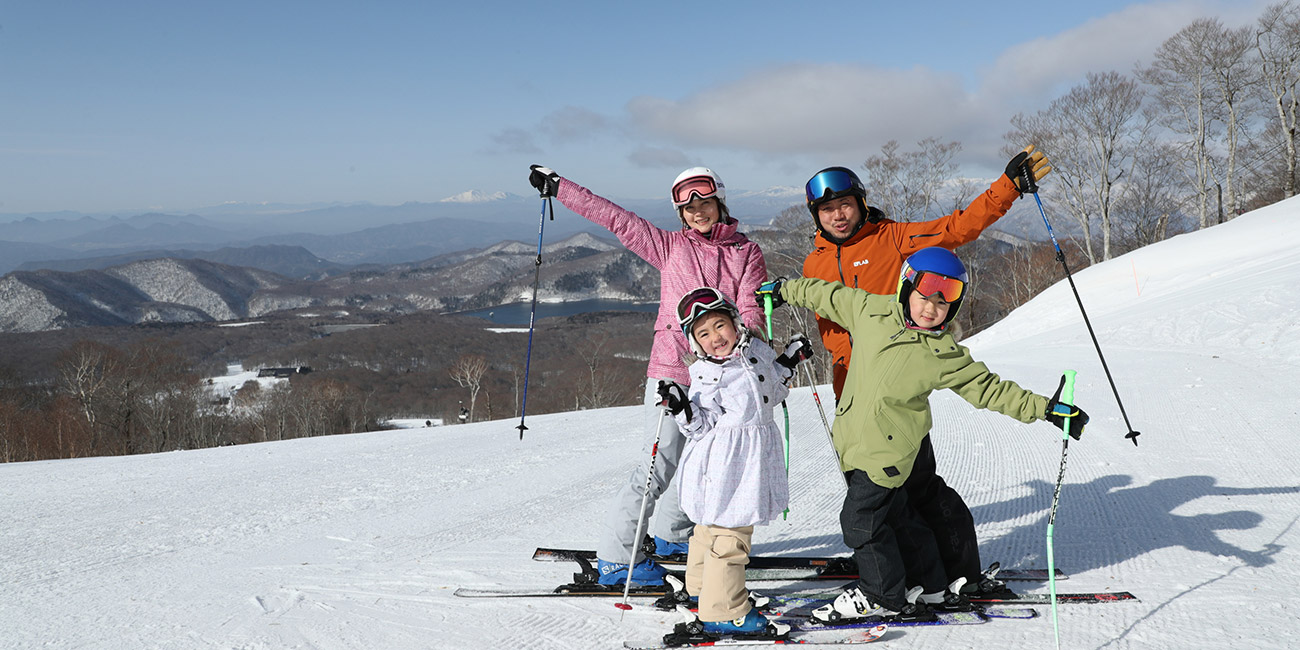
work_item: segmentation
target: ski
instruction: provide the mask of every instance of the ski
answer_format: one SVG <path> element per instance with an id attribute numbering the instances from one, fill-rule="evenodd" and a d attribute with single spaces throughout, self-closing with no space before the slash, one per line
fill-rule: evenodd
<path id="1" fill-rule="evenodd" d="M 758 646 L 779 645 L 845 645 L 870 643 L 879 640 L 888 630 L 887 626 L 878 624 L 869 627 L 841 630 L 823 630 L 792 632 L 781 638 L 738 638 L 699 636 L 699 641 L 674 644 L 665 643 L 662 639 L 643 642 L 626 641 L 623 647 L 629 650 L 661 650 L 670 648 Z"/>
<path id="2" fill-rule="evenodd" d="M 1125 591 L 1117 592 L 1101 592 L 1057 593 L 1056 598 L 1057 602 L 1063 604 L 1091 604 L 1125 602 L 1138 602 L 1138 598 L 1132 593 Z M 1043 593 L 1020 594 L 1013 598 L 986 598 L 974 597 L 970 598 L 971 602 L 977 604 L 1033 604 L 1042 605 L 1051 603 L 1051 595 Z"/>
<path id="3" fill-rule="evenodd" d="M 838 579 L 849 580 L 857 577 L 857 570 L 852 558 L 845 556 L 825 557 L 769 556 L 751 556 L 746 572 L 746 580 L 802 580 L 817 579 L 834 580 Z M 587 567 L 596 561 L 596 551 L 586 550 L 547 548 L 536 548 L 533 560 L 554 562 L 571 561 Z M 998 569 L 997 578 L 1001 580 L 1024 581 L 1047 581 L 1050 575 L 1046 569 L 1029 568 L 1025 569 Z M 673 556 L 667 557 L 653 556 L 656 562 L 665 566 L 679 566 L 684 564 L 684 558 Z M 1069 577 L 1059 569 L 1055 569 L 1056 580 L 1064 580 Z"/>
<path id="4" fill-rule="evenodd" d="M 979 625 L 987 622 L 990 618 L 977 611 L 967 612 L 934 612 L 935 618 L 920 620 L 902 620 L 875 618 L 860 622 L 840 624 L 841 625 L 824 624 L 809 618 L 806 614 L 789 618 L 783 617 L 774 620 L 791 626 L 793 630 L 800 631 L 853 629 L 883 624 L 892 627 L 907 627 L 961 625 Z M 818 603 L 825 604 L 825 600 Z"/>
<path id="5" fill-rule="evenodd" d="M 783 594 L 767 594 L 770 599 L 768 607 L 776 611 L 786 611 L 816 603 L 823 604 L 839 595 L 840 590 L 829 590 L 817 592 L 808 591 Z M 980 611 L 993 610 L 998 606 L 1031 605 L 1045 605 L 1051 602 L 1051 594 L 1033 593 L 1031 594 L 1016 594 L 1012 597 L 992 597 L 970 596 L 969 601 Z M 1138 602 L 1138 598 L 1132 593 L 1125 591 L 1117 592 L 1091 592 L 1057 593 L 1057 602 L 1061 604 L 1090 604 L 1128 602 Z M 993 617 L 1019 617 L 1015 615 L 1003 615 Z M 1017 608 L 1006 608 L 1013 611 Z"/>
<path id="6" fill-rule="evenodd" d="M 993 618 L 1020 619 L 1034 618 L 1039 614 L 1030 607 L 1009 607 L 1005 606 L 987 607 L 976 605 L 971 611 L 959 612 L 935 611 L 935 618 L 922 620 L 872 619 L 847 625 L 854 627 L 875 624 L 883 624 L 894 626 L 971 625 L 984 623 Z M 777 621 L 791 625 L 792 629 L 801 630 L 830 628 L 841 629 L 845 625 L 824 624 L 809 618 L 813 610 L 832 601 L 837 594 L 829 593 L 810 594 L 796 594 L 774 595 L 770 597 L 769 609 L 777 614 Z"/>
<path id="7" fill-rule="evenodd" d="M 551 589 L 489 588 L 458 588 L 452 595 L 464 598 L 533 598 L 556 597 L 623 597 L 624 586 L 608 586 L 593 584 L 567 584 Z M 664 585 L 653 587 L 635 587 L 630 590 L 629 596 L 652 597 L 660 597 L 669 593 L 670 589 Z"/>

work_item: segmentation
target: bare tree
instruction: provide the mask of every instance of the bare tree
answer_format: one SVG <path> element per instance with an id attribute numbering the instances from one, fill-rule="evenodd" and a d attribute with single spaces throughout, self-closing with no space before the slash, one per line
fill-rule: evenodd
<path id="1" fill-rule="evenodd" d="M 1178 156 L 1174 143 L 1152 143 L 1137 160 L 1133 173 L 1124 186 L 1115 208 L 1120 226 L 1116 236 L 1118 253 L 1122 253 L 1163 240 L 1177 233 L 1173 229 L 1175 217 L 1180 214 L 1181 190 Z"/>
<path id="2" fill-rule="evenodd" d="M 1138 71 L 1139 77 L 1154 88 L 1156 101 L 1162 108 L 1161 123 L 1172 131 L 1185 136 L 1182 158 L 1189 162 L 1199 228 L 1209 225 L 1210 187 L 1213 183 L 1210 142 L 1215 125 L 1220 119 L 1220 107 L 1214 98 L 1214 73 L 1208 63 L 1213 57 L 1211 50 L 1222 25 L 1212 19 L 1197 19 L 1165 41 L 1157 50 L 1151 65 Z"/>
<path id="3" fill-rule="evenodd" d="M 583 362 L 584 380 L 575 384 L 575 405 L 579 408 L 603 408 L 617 404 L 621 391 L 608 372 L 604 370 L 601 364 L 609 339 L 606 334 L 599 334 L 589 339 L 588 344 L 578 347 L 578 355 Z"/>
<path id="4" fill-rule="evenodd" d="M 1259 19 L 1255 35 L 1255 45 L 1258 52 L 1262 84 L 1268 91 L 1285 155 L 1286 176 L 1283 180 L 1283 198 L 1295 196 L 1297 187 L 1297 152 L 1298 116 L 1300 112 L 1300 7 L 1289 0 L 1268 7 Z"/>
<path id="5" fill-rule="evenodd" d="M 863 180 L 867 188 L 869 203 L 880 208 L 893 219 L 900 221 L 923 221 L 930 215 L 932 206 L 936 208 L 941 204 L 940 194 L 946 181 L 956 173 L 957 167 L 951 160 L 961 149 L 960 143 L 953 141 L 945 143 L 933 137 L 917 142 L 918 151 L 900 152 L 898 141 L 891 141 L 882 146 L 881 154 L 869 157 L 863 165 L 867 178 Z"/>
<path id="6" fill-rule="evenodd" d="M 1112 234 L 1114 229 L 1112 210 L 1118 182 L 1127 174 L 1149 132 L 1149 122 L 1142 117 L 1143 92 L 1137 82 L 1125 75 L 1112 71 L 1104 73 L 1088 73 L 1085 83 L 1075 87 L 1033 116 L 1018 114 L 1011 119 L 1013 130 L 1004 136 L 1008 144 L 1003 152 L 1013 156 L 1028 141 L 1051 153 L 1054 173 L 1047 181 L 1061 185 L 1066 207 L 1083 230 L 1082 246 L 1090 263 L 1095 263 L 1099 257 L 1094 249 L 1092 227 L 1094 218 L 1098 223 L 1102 240 L 1101 259 L 1110 259 Z"/>
<path id="7" fill-rule="evenodd" d="M 120 353 L 108 346 L 88 341 L 79 341 L 59 356 L 57 367 L 61 388 L 74 399 L 79 406 L 91 436 L 91 453 L 100 453 L 104 445 L 100 415 L 109 399 L 113 378 L 120 363 Z"/>
<path id="8" fill-rule="evenodd" d="M 477 396 L 482 387 L 482 382 L 488 366 L 486 358 L 476 355 L 464 355 L 457 360 L 449 371 L 450 376 L 459 386 L 470 389 L 470 412 L 469 421 L 474 421 L 473 415 Z"/>
<path id="9" fill-rule="evenodd" d="M 1255 96 L 1252 92 L 1260 78 L 1259 72 L 1250 57 L 1253 38 L 1252 30 L 1248 27 L 1229 29 L 1223 26 L 1217 19 L 1213 19 L 1214 28 L 1209 32 L 1210 40 L 1206 53 L 1209 58 L 1207 64 L 1211 71 L 1217 98 L 1225 117 L 1224 140 L 1225 172 L 1221 187 L 1225 187 L 1227 192 L 1227 213 L 1234 217 L 1241 212 L 1237 178 L 1238 155 L 1247 116 Z M 1223 206 L 1220 201 L 1220 219 L 1224 219 Z"/>

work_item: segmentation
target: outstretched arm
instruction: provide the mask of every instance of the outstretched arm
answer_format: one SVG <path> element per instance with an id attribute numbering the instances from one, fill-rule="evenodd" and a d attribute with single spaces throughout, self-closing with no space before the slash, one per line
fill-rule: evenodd
<path id="1" fill-rule="evenodd" d="M 626 248 L 658 269 L 663 267 L 668 256 L 669 245 L 668 240 L 669 233 L 655 226 L 648 221 L 575 183 L 565 178 L 559 178 L 556 198 L 567 208 L 592 222 L 605 228 L 615 235 Z"/>
<path id="2" fill-rule="evenodd" d="M 848 330 L 852 330 L 866 307 L 870 295 L 864 291 L 849 288 L 838 282 L 832 282 L 811 278 L 801 278 L 784 282 L 779 290 L 782 298 L 785 302 L 813 310 L 817 315 L 831 320 Z"/>

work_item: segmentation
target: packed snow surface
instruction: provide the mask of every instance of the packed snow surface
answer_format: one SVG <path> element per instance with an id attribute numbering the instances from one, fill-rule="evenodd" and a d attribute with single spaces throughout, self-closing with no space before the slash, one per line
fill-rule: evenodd
<path id="1" fill-rule="evenodd" d="M 677 618 L 638 600 L 626 615 L 609 599 L 468 599 L 452 596 L 457 587 L 551 587 L 570 578 L 572 566 L 531 561 L 535 546 L 594 548 L 606 504 L 634 464 L 648 462 L 640 440 L 654 417 L 643 407 L 528 416 L 526 437 L 519 441 L 516 420 L 401 430 L 155 455 L 0 465 L 0 630 L 0 648 L 94 648 L 375 649 L 620 648 L 624 639 L 662 635 Z M 1132 591 L 1140 602 L 1059 607 L 1062 648 L 1300 648 L 1300 552 L 1296 371 L 1299 365 L 1300 199 L 1292 199 L 1209 229 L 1171 239 L 1074 274 L 1075 281 L 1140 444 L 1134 447 L 1069 285 L 1063 281 L 969 342 L 976 356 L 1004 377 L 1050 395 L 1063 368 L 1078 370 L 1076 399 L 1094 418 L 1081 441 L 1070 444 L 1054 537 L 1056 564 L 1070 575 L 1060 591 Z M 1062 454 L 1061 433 L 1047 423 L 1024 425 L 942 393 L 934 395 L 934 439 L 942 475 L 966 497 L 978 523 L 983 561 L 1021 567 L 1046 567 L 1046 522 Z M 789 518 L 756 530 L 754 553 L 804 555 L 843 553 L 837 517 L 843 489 L 809 390 L 801 387 L 790 396 L 792 501 Z M 1049 648 L 1055 645 L 1049 608 L 1035 620 L 996 620 L 980 626 L 893 629 L 879 647 L 940 648 Z M 769 592 L 790 589 L 784 583 L 754 583 Z M 1044 584 L 1021 583 L 1026 590 L 1047 591 Z"/>

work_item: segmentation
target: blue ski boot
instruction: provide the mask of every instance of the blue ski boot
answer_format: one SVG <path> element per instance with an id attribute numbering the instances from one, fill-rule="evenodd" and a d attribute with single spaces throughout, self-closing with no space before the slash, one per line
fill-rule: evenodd
<path id="1" fill-rule="evenodd" d="M 666 569 L 656 563 L 650 558 L 646 558 L 641 562 L 635 565 L 632 571 L 632 586 L 664 586 L 664 576 L 668 574 Z M 622 585 L 626 583 L 628 578 L 628 565 L 624 563 L 614 563 L 601 559 L 597 559 L 597 568 L 599 575 L 597 582 L 602 585 Z"/>
<path id="2" fill-rule="evenodd" d="M 679 606 L 684 606 L 691 610 L 698 610 L 698 597 L 689 595 L 682 577 L 678 574 L 669 573 L 665 577 L 665 585 L 669 587 L 669 593 L 657 599 L 654 604 L 656 608 L 667 611 L 673 611 Z M 770 597 L 765 596 L 753 591 L 749 591 L 749 601 L 752 607 L 757 610 L 762 610 L 767 608 L 771 601 Z"/>
<path id="3" fill-rule="evenodd" d="M 777 637 L 789 631 L 789 626 L 784 624 L 772 623 L 756 609 L 751 608 L 744 617 L 730 621 L 714 622 L 702 622 L 703 632 L 719 636 L 744 638 L 745 637 L 766 636 Z"/>
<path id="4" fill-rule="evenodd" d="M 665 559 L 671 559 L 684 562 L 688 552 L 689 546 L 689 542 L 670 542 L 658 537 L 654 537 L 654 549 L 653 554 L 657 557 Z"/>
<path id="5" fill-rule="evenodd" d="M 683 606 L 678 609 L 688 620 L 677 624 L 672 632 L 664 636 L 663 641 L 668 646 L 730 644 L 729 641 L 751 641 L 762 640 L 783 642 L 787 639 L 792 626 L 770 621 L 763 615 L 752 609 L 743 617 L 732 621 L 714 622 L 702 622 Z"/>

